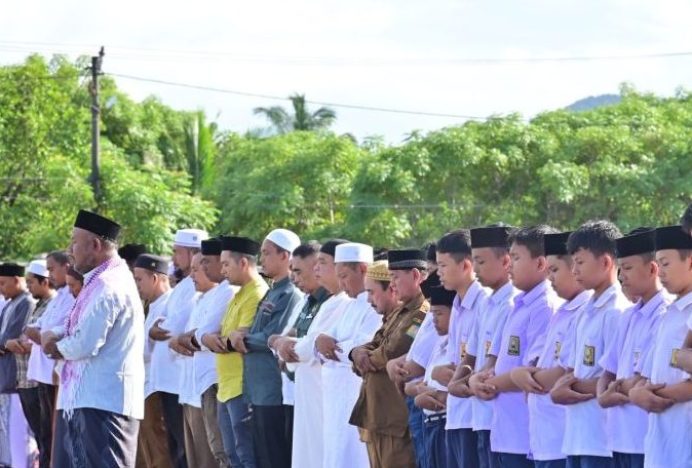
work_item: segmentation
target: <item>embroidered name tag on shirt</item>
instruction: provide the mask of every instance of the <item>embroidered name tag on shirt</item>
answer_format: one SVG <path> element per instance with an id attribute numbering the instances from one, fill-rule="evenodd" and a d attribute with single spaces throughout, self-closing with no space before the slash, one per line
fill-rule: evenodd
<path id="1" fill-rule="evenodd" d="M 672 350 L 671 355 L 670 363 L 669 363 L 671 367 L 677 367 L 678 365 L 678 356 L 680 349 L 676 348 Z"/>
<path id="2" fill-rule="evenodd" d="M 521 337 L 512 335 L 510 338 L 508 347 L 507 351 L 508 355 L 515 356 L 519 356 L 520 354 L 520 338 Z"/>
<path id="3" fill-rule="evenodd" d="M 583 364 L 587 366 L 594 366 L 595 362 L 595 347 L 593 346 L 585 345 L 584 349 Z"/>

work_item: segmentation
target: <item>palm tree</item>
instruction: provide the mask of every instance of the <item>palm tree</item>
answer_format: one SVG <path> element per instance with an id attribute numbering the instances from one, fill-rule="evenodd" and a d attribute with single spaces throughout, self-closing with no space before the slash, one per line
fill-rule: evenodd
<path id="1" fill-rule="evenodd" d="M 293 116 L 281 106 L 263 107 L 258 107 L 253 110 L 255 115 L 261 115 L 265 116 L 272 126 L 273 133 L 282 134 L 298 130 L 309 131 L 325 129 L 331 126 L 336 119 L 336 112 L 330 108 L 322 107 L 311 113 L 306 104 L 305 95 L 295 94 L 288 97 L 291 101 L 293 109 Z"/>

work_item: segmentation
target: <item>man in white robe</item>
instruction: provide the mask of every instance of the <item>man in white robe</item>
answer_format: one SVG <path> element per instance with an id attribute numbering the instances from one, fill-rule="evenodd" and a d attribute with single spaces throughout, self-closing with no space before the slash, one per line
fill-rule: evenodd
<path id="1" fill-rule="evenodd" d="M 368 265 L 374 261 L 372 247 L 363 244 L 347 243 L 336 247 L 334 256 L 337 276 L 341 287 L 352 299 L 337 322 L 326 331 L 317 336 L 315 340 L 315 349 L 322 360 L 322 380 L 324 419 L 324 439 L 323 466 L 338 468 L 369 467 L 366 445 L 362 442 L 357 428 L 349 424 L 351 413 L 359 396 L 362 379 L 354 373 L 348 356 L 353 349 L 371 340 L 374 334 L 382 326 L 382 318 L 369 303 L 364 284 Z"/>

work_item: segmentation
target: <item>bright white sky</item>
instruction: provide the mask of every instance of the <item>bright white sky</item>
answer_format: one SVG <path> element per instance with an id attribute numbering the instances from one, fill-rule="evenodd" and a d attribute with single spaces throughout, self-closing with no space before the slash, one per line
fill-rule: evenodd
<path id="1" fill-rule="evenodd" d="M 586 96 L 617 92 L 619 83 L 631 82 L 637 89 L 670 96 L 680 86 L 689 88 L 692 80 L 692 55 L 669 58 L 561 62 L 459 63 L 460 59 L 501 59 L 650 54 L 692 51 L 692 2 L 685 0 L 525 0 L 486 1 L 476 0 L 351 0 L 197 1 L 125 0 L 104 2 L 96 0 L 27 1 L 3 3 L 0 18 L 0 64 L 17 63 L 32 51 L 44 53 L 66 52 L 71 56 L 96 53 L 99 45 L 107 46 L 103 71 L 269 95 L 286 96 L 295 92 L 305 93 L 311 100 L 437 113 L 479 116 L 517 111 L 526 116 L 564 106 Z M 251 113 L 254 107 L 287 104 L 277 101 L 118 79 L 119 86 L 137 100 L 154 93 L 173 108 L 204 109 L 226 129 L 241 131 L 265 124 Z M 398 142 L 413 129 L 429 130 L 463 122 L 463 119 L 343 109 L 335 107 L 338 114 L 337 132 L 350 132 L 359 137 L 382 134 L 389 142 Z"/>

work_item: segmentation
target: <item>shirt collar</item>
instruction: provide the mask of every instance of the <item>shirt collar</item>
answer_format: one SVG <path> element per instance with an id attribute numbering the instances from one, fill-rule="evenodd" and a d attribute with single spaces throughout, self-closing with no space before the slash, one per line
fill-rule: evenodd
<path id="1" fill-rule="evenodd" d="M 665 298 L 663 289 L 661 290 L 647 302 L 644 305 L 640 299 L 634 306 L 634 311 L 637 312 L 645 317 L 650 317 L 664 302 Z"/>
<path id="2" fill-rule="evenodd" d="M 403 305 L 402 310 L 416 310 L 420 309 L 423 304 L 425 300 L 425 298 L 421 291 L 416 296 L 409 301 Z"/>
<path id="3" fill-rule="evenodd" d="M 547 292 L 547 281 L 544 280 L 535 286 L 528 292 L 523 292 L 519 294 L 515 297 L 515 308 L 526 306 L 530 305 L 542 296 L 544 296 Z"/>
<path id="4" fill-rule="evenodd" d="M 686 295 L 679 298 L 674 302 L 671 305 L 675 306 L 678 310 L 682 311 L 683 310 L 689 306 L 692 305 L 692 292 L 686 294 Z"/>
<path id="5" fill-rule="evenodd" d="M 355 299 L 358 302 L 363 302 L 367 303 L 368 301 L 368 295 L 367 291 L 363 291 L 357 295 Z"/>
<path id="6" fill-rule="evenodd" d="M 480 283 L 475 279 L 471 284 L 462 298 L 457 294 L 455 298 L 455 302 L 459 301 L 459 306 L 464 309 L 469 310 L 473 307 L 482 290 Z"/>
<path id="7" fill-rule="evenodd" d="M 323 302 L 330 297 L 331 294 L 329 292 L 326 288 L 320 286 L 319 288 L 312 293 L 308 295 L 308 298 L 313 300 L 315 302 Z"/>
<path id="8" fill-rule="evenodd" d="M 278 281 L 273 282 L 272 285 L 272 289 L 282 288 L 287 286 L 290 282 L 290 278 L 291 277 L 287 276 L 282 279 Z"/>
<path id="9" fill-rule="evenodd" d="M 593 307 L 599 309 L 605 306 L 608 301 L 616 294 L 620 292 L 620 288 L 617 284 L 613 284 L 608 288 L 597 298 L 593 302 Z"/>
<path id="10" fill-rule="evenodd" d="M 575 310 L 583 306 L 591 297 L 591 291 L 585 290 L 580 293 L 569 301 L 564 303 L 561 309 L 571 311 Z"/>
<path id="11" fill-rule="evenodd" d="M 513 284 L 509 281 L 499 289 L 494 292 L 489 298 L 492 303 L 496 305 L 505 301 L 510 297 L 514 290 Z"/>

